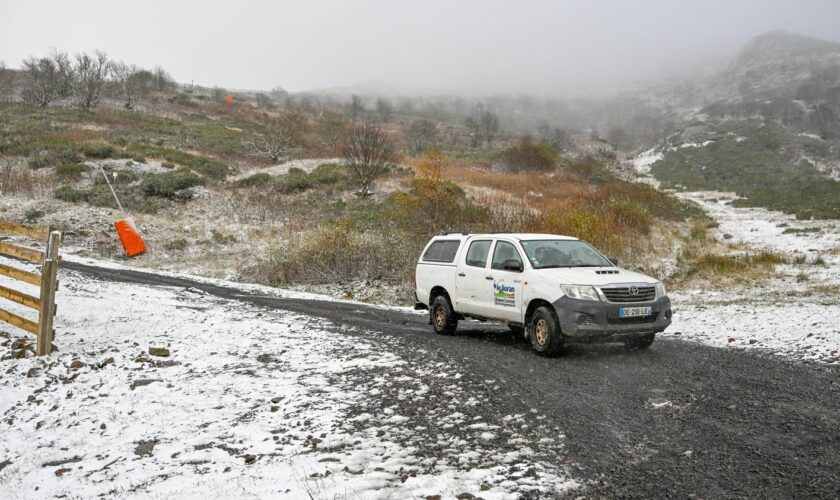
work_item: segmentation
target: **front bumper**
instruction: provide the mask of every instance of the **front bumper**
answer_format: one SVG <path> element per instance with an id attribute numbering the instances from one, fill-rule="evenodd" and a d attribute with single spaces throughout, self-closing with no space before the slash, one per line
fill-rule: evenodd
<path id="1" fill-rule="evenodd" d="M 664 331 L 671 323 L 671 304 L 667 295 L 652 302 L 638 303 L 618 303 L 573 299 L 565 296 L 555 301 L 553 305 L 558 317 L 562 335 L 566 340 L 576 342 L 618 342 L 646 336 L 650 334 Z M 621 307 L 652 307 L 652 316 L 643 318 L 618 318 Z"/>

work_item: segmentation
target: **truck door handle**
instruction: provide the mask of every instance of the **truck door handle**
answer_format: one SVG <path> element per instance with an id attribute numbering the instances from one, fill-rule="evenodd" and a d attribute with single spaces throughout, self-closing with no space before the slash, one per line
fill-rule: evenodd
<path id="1" fill-rule="evenodd" d="M 461 277 L 465 277 L 466 275 L 466 274 L 462 272 L 457 274 L 459 275 L 457 276 Z"/>
<path id="2" fill-rule="evenodd" d="M 485 279 L 488 280 L 492 280 L 495 279 L 491 276 L 486 276 Z"/>

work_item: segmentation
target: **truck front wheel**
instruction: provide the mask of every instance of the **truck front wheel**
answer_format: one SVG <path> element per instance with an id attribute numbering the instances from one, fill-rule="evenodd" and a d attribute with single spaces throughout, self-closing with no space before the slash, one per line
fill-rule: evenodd
<path id="1" fill-rule="evenodd" d="M 430 317 L 431 323 L 436 333 L 443 335 L 451 335 L 455 333 L 458 321 L 454 311 L 448 298 L 444 295 L 438 295 L 432 302 L 430 306 Z"/>
<path id="2" fill-rule="evenodd" d="M 535 311 L 528 325 L 528 333 L 532 349 L 538 354 L 546 356 L 550 356 L 559 352 L 563 343 L 558 322 L 554 313 L 548 306 L 540 306 Z"/>

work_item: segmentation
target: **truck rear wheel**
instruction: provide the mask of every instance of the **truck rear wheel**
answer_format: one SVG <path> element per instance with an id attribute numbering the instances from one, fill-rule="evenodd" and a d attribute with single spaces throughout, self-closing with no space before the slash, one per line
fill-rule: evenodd
<path id="1" fill-rule="evenodd" d="M 432 302 L 430 306 L 430 321 L 436 333 L 443 335 L 451 335 L 455 333 L 458 321 L 454 311 L 448 298 L 444 295 L 438 295 Z"/>
<path id="2" fill-rule="evenodd" d="M 532 349 L 539 355 L 550 356 L 557 354 L 561 350 L 563 342 L 558 322 L 553 311 L 546 306 L 540 306 L 535 311 L 528 325 L 528 333 Z"/>

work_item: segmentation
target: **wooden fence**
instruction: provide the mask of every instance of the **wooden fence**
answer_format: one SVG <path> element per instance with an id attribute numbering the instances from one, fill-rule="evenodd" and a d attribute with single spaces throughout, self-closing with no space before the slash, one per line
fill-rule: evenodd
<path id="1" fill-rule="evenodd" d="M 56 313 L 55 294 L 58 286 L 57 271 L 60 263 L 59 250 L 62 233 L 44 228 L 34 227 L 0 220 L 0 233 L 10 233 L 30 239 L 38 239 L 46 242 L 46 249 L 43 251 L 0 240 L 0 253 L 25 261 L 42 265 L 40 274 L 20 269 L 0 263 L 0 274 L 18 281 L 40 287 L 40 295 L 37 297 L 0 285 L 0 298 L 5 299 L 38 311 L 38 320 L 34 321 L 0 308 L 0 320 L 37 336 L 36 355 L 45 355 L 51 353 L 54 334 L 53 321 Z"/>

